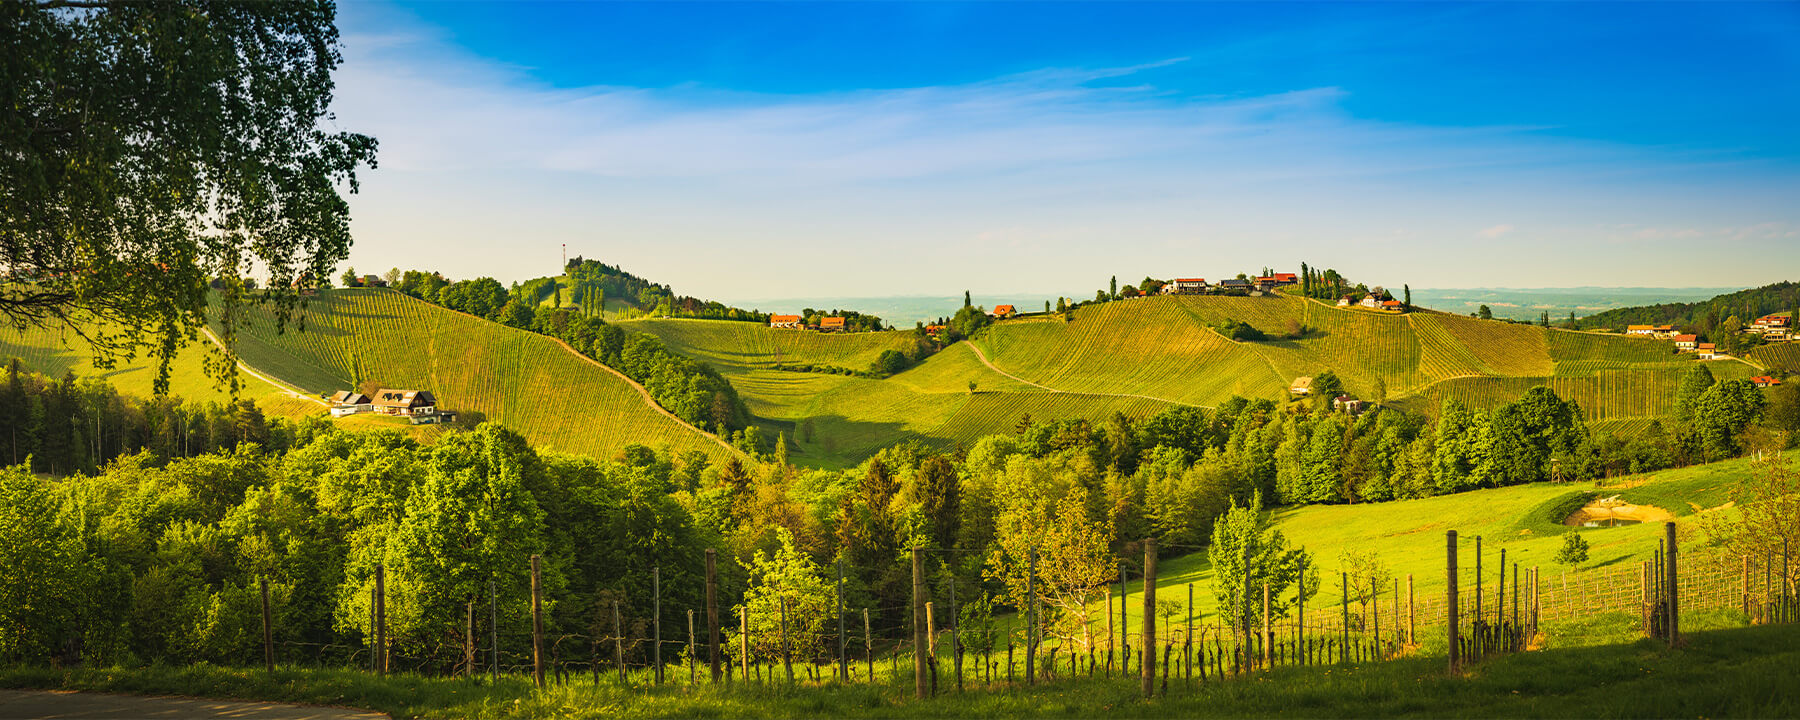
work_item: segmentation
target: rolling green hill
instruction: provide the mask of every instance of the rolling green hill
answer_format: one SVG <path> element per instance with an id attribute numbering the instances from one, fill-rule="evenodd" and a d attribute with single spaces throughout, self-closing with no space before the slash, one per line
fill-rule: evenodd
<path id="1" fill-rule="evenodd" d="M 880 449 L 900 441 L 917 440 L 941 449 L 1012 429 L 1026 414 L 1037 419 L 1075 417 L 1099 420 L 1119 411 L 1132 415 L 1151 413 L 1171 405 L 1167 401 L 1151 398 L 1086 395 L 1076 392 L 1055 392 L 1007 377 L 983 364 L 972 348 L 964 343 L 946 349 L 907 371 L 882 380 L 772 369 L 780 363 L 814 363 L 863 370 L 883 351 L 910 348 L 914 336 L 905 332 L 830 334 L 768 327 L 746 322 L 679 319 L 652 319 L 620 323 L 628 330 L 654 335 L 678 351 L 712 364 L 733 383 L 763 429 L 783 432 L 789 440 L 792 461 L 822 467 L 838 467 L 854 463 Z"/>
<path id="2" fill-rule="evenodd" d="M 25 368 L 55 379 L 72 370 L 79 377 L 102 377 L 121 393 L 146 398 L 151 396 L 157 369 L 153 361 L 142 359 L 121 362 L 114 368 L 95 368 L 91 353 L 82 340 L 71 332 L 52 329 L 30 329 L 23 331 L 7 326 L 0 328 L 0 358 L 18 357 Z M 171 394 L 190 401 L 223 403 L 231 400 L 231 393 L 206 373 L 207 354 L 213 350 L 204 337 L 182 350 L 171 365 L 170 384 Z M 266 415 L 293 417 L 322 412 L 322 405 L 247 372 L 241 372 L 239 398 L 254 400 Z"/>
<path id="3" fill-rule="evenodd" d="M 1213 406 L 1233 396 L 1282 399 L 1294 378 L 1333 370 L 1353 394 L 1432 414 L 1447 397 L 1475 407 L 1492 407 L 1543 384 L 1581 403 L 1588 419 L 1609 430 L 1632 432 L 1667 414 L 1681 372 L 1698 361 L 1675 353 L 1669 341 L 1521 325 L 1431 312 L 1398 315 L 1335 307 L 1291 296 L 1251 297 L 1180 296 L 1114 302 L 1082 307 L 1066 316 L 1034 316 L 998 322 L 970 343 L 954 346 L 885 381 L 779 371 L 775 365 L 809 363 L 863 370 L 885 349 L 906 350 L 913 342 L 911 333 L 822 334 L 727 321 L 645 320 L 622 323 L 629 330 L 653 334 L 680 352 L 713 364 L 733 382 L 761 425 L 787 431 L 798 461 L 830 466 L 853 462 L 877 448 L 908 437 L 945 445 L 1012 430 L 1020 418 L 1105 417 L 1113 412 L 1148 413 L 1176 404 Z M 1275 336 L 1306 330 L 1300 338 L 1237 343 L 1212 329 L 1228 320 L 1247 322 Z M 1735 359 L 1708 365 L 1721 378 L 1749 377 L 1756 369 Z"/>
<path id="4" fill-rule="evenodd" d="M 609 457 L 628 443 L 703 451 L 718 457 L 730 452 L 713 439 L 656 409 L 627 379 L 565 347 L 554 339 L 451 311 L 389 290 L 347 289 L 324 292 L 313 299 L 301 319 L 303 331 L 274 332 L 272 318 L 258 315 L 239 337 L 239 352 L 246 364 L 316 395 L 366 384 L 431 390 L 446 410 L 481 413 L 520 432 L 536 445 L 567 452 Z"/>

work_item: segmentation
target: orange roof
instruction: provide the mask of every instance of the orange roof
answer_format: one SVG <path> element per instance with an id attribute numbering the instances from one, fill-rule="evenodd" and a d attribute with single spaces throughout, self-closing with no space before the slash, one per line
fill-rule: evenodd
<path id="1" fill-rule="evenodd" d="M 1179 283 L 1205 283 L 1205 278 L 1178 278 L 1173 281 Z"/>
<path id="2" fill-rule="evenodd" d="M 1710 350 L 1716 348 L 1716 343 L 1698 343 L 1698 349 L 1705 350 Z"/>
<path id="3" fill-rule="evenodd" d="M 941 331 L 945 326 L 941 324 L 933 324 L 929 325 L 924 326 L 928 332 L 932 332 Z"/>
<path id="4" fill-rule="evenodd" d="M 845 318 L 841 317 L 827 317 L 822 319 L 821 323 L 821 327 L 836 327 L 840 328 L 844 326 L 845 322 Z"/>
<path id="5" fill-rule="evenodd" d="M 1685 342 L 1694 342 L 1697 340 L 1697 336 L 1693 334 L 1683 334 L 1681 335 L 1677 335 L 1672 338 L 1676 343 Z"/>
<path id="6" fill-rule="evenodd" d="M 1297 274 L 1291 273 L 1276 273 L 1274 277 L 1279 282 L 1297 282 Z"/>
<path id="7" fill-rule="evenodd" d="M 1384 307 L 1398 307 L 1402 305 L 1401 301 L 1395 300 L 1389 300 L 1381 302 Z"/>
<path id="8" fill-rule="evenodd" d="M 798 315 L 772 315 L 770 318 L 771 323 L 798 323 L 802 318 Z"/>
<path id="9" fill-rule="evenodd" d="M 1758 376 L 1750 379 L 1753 383 L 1763 385 L 1779 385 L 1781 382 L 1769 376 Z"/>
<path id="10" fill-rule="evenodd" d="M 996 305 L 994 309 L 994 314 L 1007 313 L 1013 313 L 1017 311 L 1014 306 L 1010 304 L 1003 304 L 1001 305 Z"/>

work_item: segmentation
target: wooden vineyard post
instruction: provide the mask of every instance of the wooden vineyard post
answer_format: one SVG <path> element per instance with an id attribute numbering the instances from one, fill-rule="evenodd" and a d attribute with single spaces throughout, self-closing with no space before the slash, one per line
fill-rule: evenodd
<path id="1" fill-rule="evenodd" d="M 1665 542 L 1667 565 L 1666 569 L 1667 577 L 1666 581 L 1668 604 L 1668 643 L 1671 648 L 1679 643 L 1679 611 L 1677 534 L 1675 522 L 1671 521 L 1665 524 L 1666 538 Z"/>
<path id="2" fill-rule="evenodd" d="M 1512 624 L 1509 637 L 1510 637 L 1511 650 L 1516 651 L 1523 649 L 1519 646 L 1520 630 L 1520 602 L 1519 567 L 1516 561 L 1512 565 L 1513 594 L 1511 603 L 1512 617 Z"/>
<path id="3" fill-rule="evenodd" d="M 1750 616 L 1750 564 L 1748 556 L 1743 556 L 1742 561 L 1741 588 L 1741 602 L 1742 610 L 1747 618 Z"/>
<path id="4" fill-rule="evenodd" d="M 1407 577 L 1407 624 L 1406 643 L 1417 645 L 1416 630 L 1416 607 L 1413 575 L 1409 573 Z"/>
<path id="5" fill-rule="evenodd" d="M 1187 583 L 1186 588 L 1187 592 L 1186 615 L 1184 637 L 1184 662 L 1186 679 L 1191 681 L 1192 677 L 1193 618 L 1194 614 L 1193 591 L 1193 583 Z"/>
<path id="6" fill-rule="evenodd" d="M 924 571 L 920 548 L 914 547 L 911 554 L 913 587 L 912 604 L 914 647 L 915 696 L 920 700 L 927 697 L 927 681 L 925 661 L 926 644 L 925 640 L 926 624 L 924 616 L 925 608 L 923 575 Z"/>
<path id="7" fill-rule="evenodd" d="M 660 630 L 661 615 L 660 610 L 660 566 L 653 566 L 653 618 L 652 661 L 655 667 L 653 674 L 653 685 L 660 685 L 664 678 L 664 672 L 661 655 L 662 636 Z"/>
<path id="8" fill-rule="evenodd" d="M 934 609 L 934 603 L 927 601 L 925 605 L 925 615 L 927 644 L 929 687 L 930 694 L 934 696 L 937 690 L 937 636 Z"/>
<path id="9" fill-rule="evenodd" d="M 1028 617 L 1025 642 L 1026 646 L 1026 677 L 1028 685 L 1035 685 L 1035 657 L 1037 653 L 1037 603 L 1035 579 L 1035 572 L 1037 559 L 1035 546 L 1028 549 L 1028 564 L 1026 582 L 1028 601 L 1027 613 Z"/>
<path id="10" fill-rule="evenodd" d="M 1639 574 L 1640 596 L 1640 621 L 1642 634 L 1646 637 L 1652 637 L 1654 633 L 1652 622 L 1654 614 L 1650 581 L 1652 574 L 1650 561 L 1645 561 L 1640 564 Z"/>
<path id="11" fill-rule="evenodd" d="M 1457 548 L 1457 532 L 1451 529 L 1447 534 L 1447 553 L 1446 566 L 1447 570 L 1446 603 L 1448 654 L 1448 665 L 1451 673 L 1458 672 L 1460 656 L 1459 643 Z"/>
<path id="12" fill-rule="evenodd" d="M 1307 646 L 1305 604 L 1306 592 L 1306 557 L 1302 556 L 1298 577 L 1296 608 L 1296 633 L 1300 650 L 1299 655 L 1299 664 L 1303 666 L 1309 664 L 1310 660 L 1306 651 Z"/>
<path id="13" fill-rule="evenodd" d="M 1261 637 L 1263 666 L 1265 671 L 1271 670 L 1273 666 L 1273 660 L 1271 622 L 1271 598 L 1269 585 L 1265 582 L 1262 587 L 1262 630 Z"/>
<path id="14" fill-rule="evenodd" d="M 374 652 L 374 660 L 378 674 L 385 674 L 388 670 L 388 660 L 386 630 L 385 601 L 385 573 L 383 564 L 376 564 L 375 569 L 375 586 L 374 590 L 375 600 L 374 605 L 376 646 Z"/>
<path id="15" fill-rule="evenodd" d="M 490 597 L 490 676 L 492 681 L 497 683 L 499 666 L 498 661 L 498 618 L 497 585 L 496 581 L 490 579 L 489 583 Z"/>
<path id="16" fill-rule="evenodd" d="M 1506 604 L 1506 583 L 1507 579 L 1506 572 L 1506 548 L 1502 547 L 1499 554 L 1498 577 L 1498 588 L 1494 605 L 1495 613 L 1495 625 L 1503 632 L 1506 620 L 1505 610 Z"/>
<path id="17" fill-rule="evenodd" d="M 869 679 L 872 684 L 874 680 L 872 650 L 872 636 L 869 609 L 865 607 L 862 614 L 864 627 L 865 649 L 865 660 Z"/>
<path id="18" fill-rule="evenodd" d="M 1130 647 L 1128 635 L 1129 631 L 1128 625 L 1127 604 L 1128 593 L 1126 572 L 1122 562 L 1118 562 L 1118 569 L 1120 596 L 1119 603 L 1119 621 L 1120 677 L 1125 678 L 1129 671 Z"/>
<path id="19" fill-rule="evenodd" d="M 1399 580 L 1396 576 L 1393 581 L 1392 607 L 1393 611 L 1392 618 L 1392 632 L 1394 639 L 1391 644 L 1396 648 L 1401 648 L 1404 644 L 1400 614 L 1400 585 Z"/>
<path id="20" fill-rule="evenodd" d="M 951 575 L 948 586 L 950 603 L 949 626 L 954 671 L 956 678 L 957 689 L 959 693 L 963 691 L 963 678 L 962 655 L 960 644 L 958 620 L 958 610 L 956 592 L 955 578 Z"/>
<path id="21" fill-rule="evenodd" d="M 1111 678 L 1114 666 L 1116 651 L 1114 644 L 1115 631 L 1114 616 L 1112 610 L 1112 593 L 1111 586 L 1107 585 L 1105 589 L 1106 595 L 1104 607 L 1107 619 L 1107 639 L 1108 649 L 1106 667 L 1106 677 Z"/>
<path id="22" fill-rule="evenodd" d="M 751 680 L 750 667 L 749 636 L 748 605 L 739 608 L 740 612 L 740 661 L 742 678 L 744 683 L 748 684 Z"/>
<path id="23" fill-rule="evenodd" d="M 1478 535 L 1475 539 L 1475 569 L 1474 604 L 1472 617 L 1472 634 L 1471 639 L 1474 656 L 1478 659 L 1484 656 L 1483 648 L 1485 619 L 1483 613 L 1484 586 L 1485 578 L 1483 572 L 1482 537 Z"/>
<path id="24" fill-rule="evenodd" d="M 695 611 L 691 608 L 687 611 L 688 641 L 688 664 L 690 671 L 690 685 L 697 684 L 696 634 L 695 629 Z"/>
<path id="25" fill-rule="evenodd" d="M 1348 607 L 1349 593 L 1348 589 L 1347 572 L 1341 572 L 1341 609 L 1340 662 L 1346 662 L 1349 657 L 1349 626 L 1348 622 L 1349 618 Z"/>
<path id="26" fill-rule="evenodd" d="M 846 649 L 847 645 L 847 624 L 845 616 L 844 591 L 844 575 L 842 558 L 836 561 L 837 579 L 836 592 L 838 631 L 838 682 L 848 682 L 849 678 Z"/>
<path id="27" fill-rule="evenodd" d="M 615 664 L 617 668 L 620 683 L 624 685 L 627 681 L 627 673 L 624 662 L 623 651 L 623 642 L 621 618 L 617 599 L 612 604 L 613 630 L 613 636 L 615 648 Z"/>
<path id="28" fill-rule="evenodd" d="M 475 611 L 475 603 L 472 595 L 466 606 L 466 621 L 464 637 L 464 678 L 472 678 L 476 670 Z"/>
<path id="29" fill-rule="evenodd" d="M 261 595 L 262 635 L 265 659 L 266 670 L 272 674 L 274 668 L 274 654 L 272 642 L 272 628 L 268 584 L 266 577 L 259 579 Z"/>
<path id="30" fill-rule="evenodd" d="M 1155 633 L 1156 609 L 1155 604 L 1156 582 L 1157 540 L 1153 537 L 1144 540 L 1145 556 L 1144 564 L 1142 636 L 1143 651 L 1140 657 L 1140 664 L 1142 671 L 1142 692 L 1145 698 L 1154 698 L 1156 674 Z"/>
<path id="31" fill-rule="evenodd" d="M 1369 606 L 1370 610 L 1368 624 L 1372 625 L 1374 644 L 1378 649 L 1381 638 L 1379 621 L 1380 611 L 1380 606 L 1378 594 L 1379 586 L 1377 579 L 1374 575 L 1370 575 L 1368 579 L 1370 583 L 1370 590 L 1371 594 Z"/>
<path id="32" fill-rule="evenodd" d="M 779 640 L 782 653 L 782 660 L 788 684 L 793 686 L 795 679 L 791 658 L 790 645 L 788 635 L 788 599 L 784 596 L 779 599 Z"/>
<path id="33" fill-rule="evenodd" d="M 721 664 L 720 630 L 717 608 L 716 550 L 708 547 L 705 554 L 706 596 L 706 609 L 709 632 L 709 647 L 711 682 L 717 685 L 721 680 L 722 673 Z"/>
<path id="34" fill-rule="evenodd" d="M 530 586 L 532 598 L 532 629 L 534 681 L 538 688 L 543 688 L 545 684 L 543 669 L 542 646 L 542 634 L 540 556 L 533 553 L 530 557 Z"/>

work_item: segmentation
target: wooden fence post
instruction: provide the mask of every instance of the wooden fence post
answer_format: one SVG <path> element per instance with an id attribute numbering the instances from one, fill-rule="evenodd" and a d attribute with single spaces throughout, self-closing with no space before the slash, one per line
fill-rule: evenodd
<path id="1" fill-rule="evenodd" d="M 1105 589 L 1106 595 L 1103 607 L 1107 618 L 1107 639 L 1108 649 L 1106 667 L 1106 677 L 1111 678 L 1115 660 L 1116 650 L 1114 646 L 1115 631 L 1114 618 L 1112 610 L 1112 590 L 1109 583 Z"/>
<path id="2" fill-rule="evenodd" d="M 1262 587 L 1262 635 L 1261 639 L 1263 654 L 1263 663 L 1265 671 L 1272 669 L 1273 662 L 1271 624 L 1270 614 L 1271 610 L 1271 598 L 1269 585 L 1265 582 Z"/>
<path id="3" fill-rule="evenodd" d="M 709 647 L 711 682 L 716 685 L 722 680 L 720 630 L 717 603 L 716 550 L 708 548 L 705 554 L 706 594 L 706 609 L 709 632 Z"/>
<path id="4" fill-rule="evenodd" d="M 1308 664 L 1310 660 L 1306 652 L 1307 641 L 1306 632 L 1305 600 L 1306 595 L 1306 559 L 1303 555 L 1298 575 L 1296 610 L 1296 633 L 1299 650 L 1297 663 L 1303 666 Z"/>
<path id="5" fill-rule="evenodd" d="M 660 610 L 660 566 L 653 566 L 653 622 L 652 661 L 655 667 L 653 674 L 653 684 L 658 685 L 662 684 L 664 671 L 661 656 L 661 648 L 662 638 L 660 630 L 661 615 Z"/>
<path id="6" fill-rule="evenodd" d="M 532 599 L 532 630 L 534 681 L 538 689 L 545 686 L 542 651 L 542 634 L 540 556 L 533 553 L 530 557 L 530 587 Z"/>
<path id="7" fill-rule="evenodd" d="M 1679 598 L 1676 522 L 1670 521 L 1665 524 L 1666 541 L 1668 614 L 1668 642 L 1671 648 L 1679 643 Z"/>
<path id="8" fill-rule="evenodd" d="M 617 668 L 620 684 L 626 684 L 628 679 L 623 656 L 623 647 L 622 626 L 618 600 L 613 600 L 612 605 L 613 630 L 615 649 L 615 664 Z"/>
<path id="9" fill-rule="evenodd" d="M 1447 574 L 1446 599 L 1448 654 L 1448 665 L 1451 673 L 1457 672 L 1460 658 L 1459 643 L 1457 548 L 1457 532 L 1449 529 L 1446 536 L 1447 557 L 1446 562 Z"/>
<path id="10" fill-rule="evenodd" d="M 490 596 L 490 675 L 493 682 L 497 683 L 499 666 L 498 659 L 498 619 L 497 582 L 490 578 L 489 584 Z"/>
<path id="11" fill-rule="evenodd" d="M 1742 609 L 1747 618 L 1750 616 L 1750 563 L 1747 555 L 1742 557 L 1741 601 Z"/>
<path id="12" fill-rule="evenodd" d="M 383 564 L 377 564 L 375 568 L 375 583 L 376 643 L 375 657 L 379 674 L 386 674 L 389 668 L 387 647 L 385 605 L 385 572 Z"/>
<path id="13" fill-rule="evenodd" d="M 928 663 L 929 691 L 934 697 L 937 689 L 937 636 L 935 622 L 934 603 L 927 601 L 925 605 L 925 613 L 927 644 Z"/>
<path id="14" fill-rule="evenodd" d="M 869 680 L 872 684 L 874 680 L 872 652 L 872 636 L 869 609 L 865 607 L 862 614 L 865 633 L 865 659 Z"/>
<path id="15" fill-rule="evenodd" d="M 845 615 L 844 592 L 844 579 L 843 562 L 841 558 L 836 561 L 837 579 L 836 591 L 838 632 L 838 682 L 848 682 L 849 676 L 846 651 L 847 639 L 847 625 Z"/>
<path id="16" fill-rule="evenodd" d="M 927 672 L 924 655 L 926 651 L 925 632 L 925 596 L 923 559 L 919 548 L 915 547 L 911 550 L 913 590 L 912 606 L 914 647 L 915 697 L 923 700 L 927 695 Z"/>
<path id="17" fill-rule="evenodd" d="M 748 604 L 739 608 L 740 612 L 740 659 L 743 681 L 747 684 L 751 680 L 750 667 L 748 609 Z"/>
<path id="18" fill-rule="evenodd" d="M 466 617 L 464 657 L 464 678 L 472 678 L 475 672 L 476 658 L 475 625 L 475 603 L 472 595 L 466 605 Z"/>
<path id="19" fill-rule="evenodd" d="M 957 689 L 959 693 L 964 690 L 963 683 L 962 651 L 960 647 L 958 610 L 955 579 L 953 575 L 949 578 L 949 590 L 950 608 L 949 619 L 954 671 L 956 676 Z"/>
<path id="20" fill-rule="evenodd" d="M 1156 665 L 1155 645 L 1157 540 L 1153 536 L 1144 540 L 1145 555 L 1144 564 L 1142 637 L 1143 651 L 1140 657 L 1142 684 L 1142 692 L 1145 698 L 1152 698 L 1155 693 Z"/>
<path id="21" fill-rule="evenodd" d="M 694 619 L 695 611 L 690 608 L 687 612 L 688 638 L 688 663 L 690 671 L 690 685 L 697 684 L 697 677 L 696 636 Z"/>
<path id="22" fill-rule="evenodd" d="M 1407 577 L 1407 632 L 1406 643 L 1417 645 L 1416 630 L 1416 610 L 1413 574 L 1409 573 Z"/>
<path id="23" fill-rule="evenodd" d="M 1028 570 L 1026 578 L 1026 584 L 1028 599 L 1026 637 L 1026 676 L 1028 685 L 1035 685 L 1035 669 L 1037 618 L 1037 604 L 1035 578 L 1036 560 L 1036 546 L 1028 548 Z"/>
<path id="24" fill-rule="evenodd" d="M 274 668 L 274 654 L 272 642 L 272 627 L 268 583 L 266 577 L 259 578 L 259 584 L 261 593 L 262 631 L 266 670 L 272 674 Z"/>
<path id="25" fill-rule="evenodd" d="M 1341 626 L 1340 647 L 1345 651 L 1350 647 L 1348 636 L 1348 623 L 1349 617 L 1348 608 L 1349 592 L 1346 572 L 1341 572 L 1341 589 L 1342 593 L 1341 604 L 1341 613 L 1342 619 Z M 1347 661 L 1349 657 L 1348 652 L 1340 652 L 1340 661 Z"/>
<path id="26" fill-rule="evenodd" d="M 795 679 L 791 659 L 791 648 L 788 635 L 788 598 L 784 596 L 779 598 L 779 640 L 782 653 L 782 660 L 788 684 L 792 685 Z"/>

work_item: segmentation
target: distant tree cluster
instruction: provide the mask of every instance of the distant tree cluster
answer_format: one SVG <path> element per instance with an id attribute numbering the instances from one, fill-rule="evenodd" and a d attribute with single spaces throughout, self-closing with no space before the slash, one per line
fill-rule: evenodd
<path id="1" fill-rule="evenodd" d="M 1718 296 L 1706 301 L 1687 303 L 1669 303 L 1609 310 L 1574 320 L 1578 328 L 1622 330 L 1631 325 L 1671 325 L 1681 332 L 1695 334 L 1705 341 L 1714 343 L 1726 353 L 1740 354 L 1761 343 L 1762 337 L 1752 334 L 1739 333 L 1758 318 L 1772 314 L 1789 314 L 1800 324 L 1800 283 L 1785 281 Z"/>
<path id="2" fill-rule="evenodd" d="M 768 322 L 768 314 L 730 307 L 718 302 L 676 294 L 669 286 L 649 281 L 611 265 L 578 256 L 569 260 L 563 272 L 568 279 L 567 291 L 573 305 L 592 316 L 599 317 L 607 298 L 616 299 L 646 315 L 760 322 Z M 544 299 L 543 285 L 528 298 L 534 306 Z"/>

